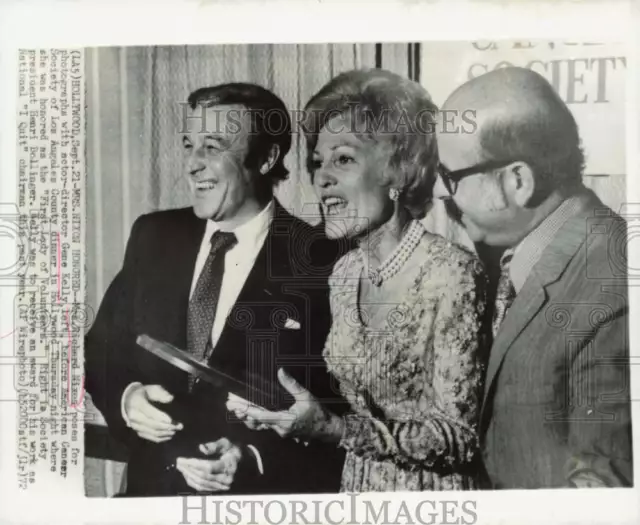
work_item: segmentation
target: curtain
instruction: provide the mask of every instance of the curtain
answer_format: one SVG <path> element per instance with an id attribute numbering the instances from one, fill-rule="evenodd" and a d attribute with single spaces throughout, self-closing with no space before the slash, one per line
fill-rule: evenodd
<path id="1" fill-rule="evenodd" d="M 87 304 L 96 310 L 107 287 L 121 266 L 125 247 L 133 221 L 143 213 L 188 205 L 188 194 L 181 166 L 181 153 L 178 133 L 182 109 L 179 103 L 185 102 L 189 93 L 197 88 L 232 81 L 255 82 L 275 92 L 290 109 L 302 109 L 311 96 L 333 77 L 344 71 L 361 67 L 383 67 L 402 75 L 417 78 L 415 44 L 299 44 L 94 48 L 87 50 L 87 238 Z M 286 163 L 291 175 L 277 190 L 277 197 L 293 214 L 304 214 L 306 206 L 318 206 L 304 167 L 303 136 L 296 132 Z M 111 495 L 119 489 L 123 465 L 89 458 L 85 461 L 85 476 L 88 496 Z"/>
<path id="2" fill-rule="evenodd" d="M 106 287 L 118 271 L 132 223 L 141 214 L 156 210 L 185 206 L 188 202 L 177 133 L 182 110 L 178 102 L 184 102 L 190 92 L 199 87 L 232 81 L 256 82 L 278 94 L 289 108 L 301 109 L 314 93 L 331 78 L 341 72 L 358 67 L 384 67 L 407 77 L 412 59 L 408 44 L 320 44 L 316 45 L 270 44 L 266 45 L 233 45 L 110 48 L 94 48 L 87 52 L 87 279 L 88 303 L 94 308 L 98 306 Z M 289 179 L 280 185 L 276 195 L 294 214 L 301 214 L 305 207 L 316 202 L 304 168 L 303 137 L 296 132 L 286 163 L 291 173 Z"/>

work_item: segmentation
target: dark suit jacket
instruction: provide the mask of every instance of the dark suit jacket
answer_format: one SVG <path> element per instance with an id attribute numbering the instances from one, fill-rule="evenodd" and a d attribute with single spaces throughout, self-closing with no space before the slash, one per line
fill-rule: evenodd
<path id="1" fill-rule="evenodd" d="M 580 472 L 586 473 L 611 486 L 632 486 L 632 452 L 629 389 L 629 350 L 626 260 L 622 255 L 626 241 L 626 223 L 609 209 L 589 190 L 581 196 L 581 211 L 567 222 L 544 252 L 509 310 L 492 348 L 486 377 L 485 398 L 481 415 L 482 437 L 485 464 L 494 488 L 548 488 L 570 486 L 569 478 Z"/>
<path id="2" fill-rule="evenodd" d="M 280 437 L 273 431 L 251 431 L 230 416 L 225 407 L 227 393 L 200 381 L 190 395 L 187 388 L 187 375 L 137 346 L 136 337 L 143 333 L 186 350 L 186 322 L 190 288 L 196 259 L 207 222 L 197 218 L 191 208 L 142 215 L 133 225 L 122 269 L 109 287 L 86 341 L 87 388 L 98 408 L 106 418 L 111 433 L 130 446 L 126 495 L 166 495 L 192 492 L 174 466 L 176 456 L 198 456 L 197 444 L 225 437 L 245 446 L 251 443 L 260 451 L 264 464 L 264 475 L 258 475 L 253 457 L 246 461 L 230 493 L 266 493 L 334 492 L 338 490 L 343 457 L 336 447 L 317 444 L 304 445 Z M 231 374 L 245 378 L 250 372 L 275 381 L 276 369 L 284 366 L 303 384 L 339 412 L 342 406 L 320 354 L 330 325 L 327 279 L 334 262 L 342 252 L 338 244 L 327 241 L 321 229 L 313 228 L 292 216 L 276 203 L 274 219 L 264 245 L 230 314 L 209 363 Z M 125 425 L 121 413 L 121 398 L 124 390 L 133 381 L 162 385 L 175 396 L 174 402 L 161 408 L 185 424 L 185 428 L 166 444 L 158 445 L 141 439 Z M 284 328 L 287 317 L 301 324 L 298 330 Z M 244 397 L 259 402 L 250 391 Z M 277 408 L 285 408 L 287 401 L 281 399 Z"/>

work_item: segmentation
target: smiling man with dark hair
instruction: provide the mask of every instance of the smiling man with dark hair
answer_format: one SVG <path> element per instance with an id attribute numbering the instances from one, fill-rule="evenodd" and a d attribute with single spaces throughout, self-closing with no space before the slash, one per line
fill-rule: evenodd
<path id="1" fill-rule="evenodd" d="M 276 385 L 276 369 L 289 366 L 297 379 L 326 399 L 332 394 L 321 353 L 330 323 L 327 279 L 341 246 L 326 240 L 323 232 L 290 215 L 273 197 L 273 187 L 288 175 L 283 160 L 291 145 L 291 122 L 285 106 L 277 96 L 258 85 L 235 83 L 196 90 L 189 98 L 189 113 L 181 140 L 192 207 L 153 213 L 140 217 L 133 226 L 122 269 L 107 291 L 94 324 L 86 338 L 87 388 L 108 423 L 110 431 L 130 446 L 127 496 L 171 495 L 189 493 L 288 493 L 337 491 L 342 458 L 337 450 L 314 444 L 306 446 L 268 432 L 252 432 L 229 416 L 226 406 L 228 392 L 203 383 L 136 346 L 136 338 L 142 333 L 188 351 L 192 357 L 248 384 L 257 378 Z M 202 111 L 212 114 L 203 127 Z"/>

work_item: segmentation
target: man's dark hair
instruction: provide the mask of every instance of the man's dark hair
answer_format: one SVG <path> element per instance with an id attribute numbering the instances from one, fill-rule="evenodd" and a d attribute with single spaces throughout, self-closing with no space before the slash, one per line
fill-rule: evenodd
<path id="1" fill-rule="evenodd" d="M 272 92 L 256 84 L 248 83 L 228 83 L 215 86 L 201 88 L 192 92 L 188 98 L 188 103 L 193 111 L 198 105 L 204 109 L 221 105 L 242 105 L 247 109 L 250 116 L 251 126 L 249 141 L 249 150 L 245 164 L 246 168 L 255 168 L 261 165 L 266 159 L 273 145 L 277 145 L 279 149 L 279 156 L 276 162 L 268 174 L 269 179 L 273 185 L 287 178 L 289 173 L 284 164 L 284 160 L 291 146 L 291 118 L 282 100 Z"/>

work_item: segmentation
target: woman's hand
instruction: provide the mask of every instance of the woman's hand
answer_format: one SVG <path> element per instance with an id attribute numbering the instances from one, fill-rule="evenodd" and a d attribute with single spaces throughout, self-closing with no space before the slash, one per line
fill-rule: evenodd
<path id="1" fill-rule="evenodd" d="M 342 437 L 343 423 L 341 418 L 325 409 L 313 395 L 282 369 L 278 370 L 278 378 L 283 387 L 295 398 L 296 402 L 286 411 L 273 412 L 251 404 L 243 404 L 231 401 L 227 403 L 227 408 L 235 413 L 236 417 L 244 421 L 249 428 L 256 429 L 270 428 L 278 433 L 282 437 L 290 437 L 306 441 L 312 439 L 338 443 Z"/>

